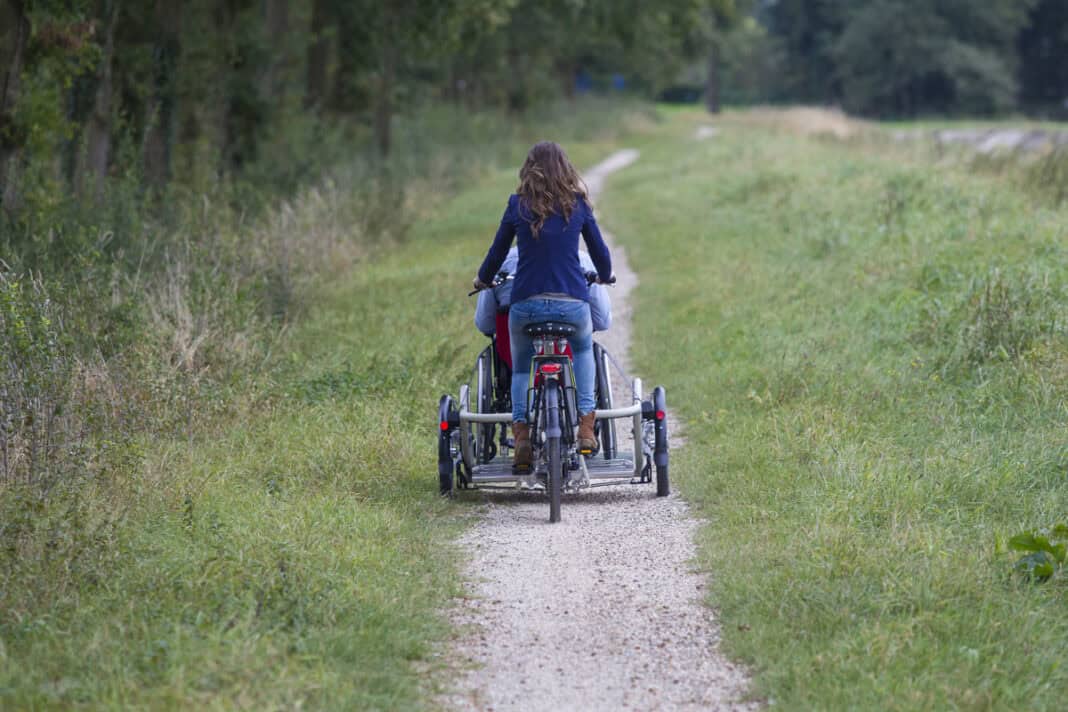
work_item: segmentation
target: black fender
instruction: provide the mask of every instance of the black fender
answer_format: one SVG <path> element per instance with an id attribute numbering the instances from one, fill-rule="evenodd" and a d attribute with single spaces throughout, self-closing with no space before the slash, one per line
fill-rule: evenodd
<path id="1" fill-rule="evenodd" d="M 658 466 L 666 467 L 668 463 L 668 439 L 666 415 L 666 392 L 662 386 L 657 386 L 654 390 L 652 396 L 655 441 L 654 450 L 654 463 Z"/>
<path id="2" fill-rule="evenodd" d="M 451 495 L 454 487 L 454 464 L 451 449 L 451 435 L 458 425 L 459 416 L 451 396 L 446 394 L 440 398 L 437 424 L 438 430 L 438 458 L 439 492 L 444 496 Z"/>
<path id="3" fill-rule="evenodd" d="M 554 379 L 548 379 L 543 390 L 544 394 L 544 405 L 546 418 L 545 423 L 546 430 L 545 433 L 546 438 L 562 438 L 562 429 L 560 420 L 560 387 L 558 382 Z"/>
<path id="4" fill-rule="evenodd" d="M 657 386 L 652 393 L 652 397 L 654 428 L 654 449 L 653 458 L 656 468 L 657 496 L 666 496 L 670 493 L 669 478 L 669 466 L 666 397 L 665 389 L 661 386 Z"/>

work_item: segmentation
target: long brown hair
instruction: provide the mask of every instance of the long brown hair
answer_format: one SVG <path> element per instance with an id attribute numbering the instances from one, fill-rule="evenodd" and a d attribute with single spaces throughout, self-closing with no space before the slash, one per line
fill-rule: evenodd
<path id="1" fill-rule="evenodd" d="M 520 183 L 516 191 L 522 206 L 533 214 L 531 224 L 533 233 L 536 238 L 546 219 L 553 213 L 561 214 L 568 222 L 579 195 L 589 204 L 588 189 L 562 148 L 556 142 L 545 141 L 537 143 L 531 148 L 525 161 L 519 172 Z"/>

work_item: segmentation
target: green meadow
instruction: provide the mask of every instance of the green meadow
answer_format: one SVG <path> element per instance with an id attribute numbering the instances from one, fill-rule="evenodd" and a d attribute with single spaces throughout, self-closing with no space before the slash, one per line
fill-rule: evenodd
<path id="1" fill-rule="evenodd" d="M 639 375 L 667 387 L 668 405 L 682 420 L 686 445 L 672 453 L 674 482 L 702 519 L 697 565 L 710 576 L 708 604 L 718 610 L 726 652 L 753 673 L 752 698 L 787 709 L 1059 709 L 1068 695 L 1068 597 L 1063 570 L 1044 582 L 1014 573 L 1013 535 L 1054 526 L 1068 518 L 1067 209 L 1027 179 L 1026 168 L 978 166 L 964 158 L 947 159 L 864 132 L 848 140 L 802 135 L 737 112 L 718 119 L 715 138 L 695 139 L 708 115 L 676 109 L 544 126 L 495 147 L 480 169 L 436 165 L 439 184 L 422 185 L 406 231 L 363 247 L 349 265 L 303 287 L 293 318 L 277 333 L 246 381 L 231 383 L 216 411 L 192 413 L 193 426 L 157 435 L 138 433 L 113 455 L 114 469 L 43 497 L 11 487 L 0 500 L 6 547 L 0 560 L 0 708 L 413 709 L 433 707 L 433 693 L 449 682 L 447 607 L 461 589 L 456 538 L 469 523 L 471 498 L 443 502 L 437 495 L 434 419 L 438 397 L 464 383 L 483 339 L 472 327 L 467 286 L 492 237 L 528 140 L 553 136 L 586 168 L 621 146 L 640 148 L 640 161 L 612 177 L 596 210 L 626 249 L 642 283 L 635 293 L 634 356 Z"/>
<path id="2" fill-rule="evenodd" d="M 863 132 L 851 140 L 800 136 L 734 113 L 718 122 L 719 136 L 698 142 L 693 134 L 708 116 L 682 112 L 642 142 L 642 160 L 611 179 L 600 208 L 640 273 L 635 330 L 636 361 L 643 375 L 667 386 L 669 406 L 685 419 L 686 448 L 674 454 L 675 480 L 706 522 L 700 534 L 700 565 L 711 577 L 709 603 L 719 611 L 727 652 L 752 667 L 755 697 L 788 709 L 1060 709 L 1068 695 L 1063 642 L 1068 639 L 1068 584 L 1062 572 L 1045 584 L 1014 573 L 1011 536 L 1052 527 L 1068 519 L 1068 340 L 1068 246 L 1068 209 L 1022 179 L 1027 169 L 981 170 L 964 157 L 950 162 Z"/>

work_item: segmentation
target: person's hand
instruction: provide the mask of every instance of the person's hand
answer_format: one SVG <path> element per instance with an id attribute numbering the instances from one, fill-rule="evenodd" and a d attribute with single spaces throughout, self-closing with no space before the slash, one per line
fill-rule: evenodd
<path id="1" fill-rule="evenodd" d="M 473 280 L 472 284 L 475 291 L 477 291 L 490 288 L 488 284 L 487 286 L 477 275 Z"/>

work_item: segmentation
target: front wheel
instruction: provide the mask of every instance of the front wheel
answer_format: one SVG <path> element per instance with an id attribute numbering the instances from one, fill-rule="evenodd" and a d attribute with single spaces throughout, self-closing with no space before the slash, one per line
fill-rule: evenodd
<path id="1" fill-rule="evenodd" d="M 482 352 L 477 360 L 474 377 L 476 390 L 475 401 L 478 413 L 483 414 L 493 413 L 493 387 L 492 360 L 493 354 L 491 345 Z M 476 434 L 476 456 L 481 463 L 487 463 L 495 457 L 497 452 L 494 437 L 495 424 L 491 423 L 482 423 L 476 425 L 474 430 Z"/>
<path id="2" fill-rule="evenodd" d="M 614 406 L 612 390 L 612 383 L 609 356 L 600 344 L 594 342 L 594 353 L 596 372 L 596 409 L 600 411 L 612 410 Z M 616 457 L 616 425 L 614 419 L 602 419 L 596 421 L 597 435 L 600 441 L 603 459 L 610 460 Z"/>

